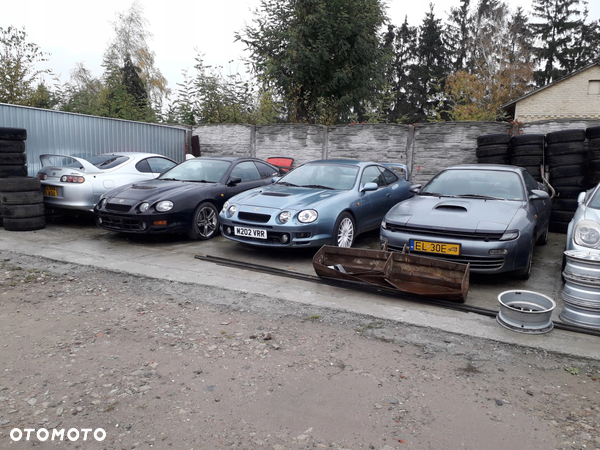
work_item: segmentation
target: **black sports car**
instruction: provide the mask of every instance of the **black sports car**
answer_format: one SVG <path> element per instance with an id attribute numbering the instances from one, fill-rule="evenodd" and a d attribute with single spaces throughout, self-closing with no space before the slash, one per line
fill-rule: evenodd
<path id="1" fill-rule="evenodd" d="M 274 177 L 279 176 L 279 168 L 256 158 L 225 156 L 212 156 L 190 159 L 176 166 L 152 180 L 133 183 L 112 190 L 102 195 L 94 210 L 97 225 L 111 231 L 130 233 L 185 233 L 192 239 L 210 239 L 215 236 L 219 228 L 219 212 L 225 202 L 232 196 L 248 189 L 271 184 Z"/>

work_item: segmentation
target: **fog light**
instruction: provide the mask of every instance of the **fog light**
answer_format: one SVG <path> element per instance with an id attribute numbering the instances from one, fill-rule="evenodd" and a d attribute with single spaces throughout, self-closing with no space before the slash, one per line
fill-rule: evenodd
<path id="1" fill-rule="evenodd" d="M 154 221 L 153 224 L 155 226 L 165 226 L 167 225 L 167 221 L 166 220 L 163 220 L 159 221 Z"/>
<path id="2" fill-rule="evenodd" d="M 286 242 L 287 244 L 289 240 L 289 236 L 287 234 L 283 234 L 280 238 L 281 242 L 285 244 Z"/>
<path id="3" fill-rule="evenodd" d="M 103 222 L 102 218 L 100 217 L 97 218 L 97 223 L 100 224 L 104 223 Z"/>
<path id="4" fill-rule="evenodd" d="M 487 252 L 491 255 L 506 255 L 508 254 L 508 250 L 506 249 L 492 249 Z"/>
<path id="5" fill-rule="evenodd" d="M 147 223 L 145 222 L 141 222 L 141 228 L 142 230 L 146 230 L 147 228 Z"/>
<path id="6" fill-rule="evenodd" d="M 232 229 L 231 227 L 227 227 L 226 229 L 226 233 L 229 235 L 233 234 L 232 233 Z"/>

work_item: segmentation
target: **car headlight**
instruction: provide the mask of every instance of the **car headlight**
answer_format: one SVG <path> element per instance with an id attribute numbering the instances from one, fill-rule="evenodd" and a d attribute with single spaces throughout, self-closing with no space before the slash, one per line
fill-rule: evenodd
<path id="1" fill-rule="evenodd" d="M 504 241 L 517 239 L 518 238 L 520 234 L 518 230 L 508 230 L 510 231 L 506 231 L 500 239 L 500 241 Z"/>
<path id="2" fill-rule="evenodd" d="M 318 215 L 317 211 L 313 210 L 302 210 L 298 215 L 298 220 L 302 223 L 311 223 L 315 221 L 318 217 Z"/>
<path id="3" fill-rule="evenodd" d="M 383 218 L 381 224 L 381 228 L 383 229 L 387 229 L 387 223 L 385 218 Z"/>
<path id="4" fill-rule="evenodd" d="M 156 207 L 155 207 L 158 212 L 166 212 L 170 211 L 173 207 L 173 202 L 169 201 L 162 201 L 158 203 L 157 203 Z"/>
<path id="5" fill-rule="evenodd" d="M 107 199 L 105 198 L 101 198 L 97 205 L 97 208 L 100 209 L 104 207 L 107 201 Z"/>
<path id="6" fill-rule="evenodd" d="M 594 221 L 590 220 L 582 220 L 577 223 L 574 230 L 573 235 L 574 240 L 576 244 L 582 246 L 596 249 L 600 247 L 600 224 Z"/>
<path id="7" fill-rule="evenodd" d="M 227 213 L 228 217 L 233 217 L 231 216 L 235 215 L 237 209 L 235 205 L 230 205 L 227 210 Z"/>
<path id="8" fill-rule="evenodd" d="M 225 213 L 230 204 L 229 201 L 226 201 L 223 206 L 221 212 Z"/>
<path id="9" fill-rule="evenodd" d="M 290 219 L 291 217 L 291 213 L 288 211 L 284 211 L 280 213 L 278 217 L 279 221 L 283 224 L 287 223 Z"/>
<path id="10" fill-rule="evenodd" d="M 142 214 L 143 213 L 148 210 L 149 206 L 149 203 L 145 202 L 139 205 L 139 210 Z"/>

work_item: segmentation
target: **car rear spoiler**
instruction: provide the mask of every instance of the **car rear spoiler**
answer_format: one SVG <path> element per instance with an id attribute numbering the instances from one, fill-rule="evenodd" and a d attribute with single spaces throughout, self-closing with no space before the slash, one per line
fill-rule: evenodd
<path id="1" fill-rule="evenodd" d="M 87 173 L 96 173 L 101 172 L 101 170 L 86 160 L 85 159 L 63 154 L 40 154 L 40 160 L 42 164 L 42 167 L 52 166 L 51 159 L 53 157 L 57 157 L 68 158 L 72 159 L 76 161 L 80 164 L 83 171 Z"/>

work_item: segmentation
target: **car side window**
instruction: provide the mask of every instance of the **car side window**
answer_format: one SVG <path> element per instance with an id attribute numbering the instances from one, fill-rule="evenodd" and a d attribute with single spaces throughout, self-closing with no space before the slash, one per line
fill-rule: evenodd
<path id="1" fill-rule="evenodd" d="M 257 167 L 261 177 L 263 179 L 272 177 L 279 176 L 279 171 L 267 164 L 260 162 L 255 161 L 254 163 Z"/>
<path id="2" fill-rule="evenodd" d="M 524 170 L 523 175 L 523 176 L 528 194 L 531 194 L 531 191 L 539 188 L 538 184 L 529 172 L 525 171 Z"/>
<path id="3" fill-rule="evenodd" d="M 261 176 L 257 168 L 252 161 L 246 161 L 238 164 L 234 167 L 231 173 L 230 177 L 237 177 L 241 178 L 242 182 L 249 181 L 260 180 Z"/>
<path id="4" fill-rule="evenodd" d="M 383 171 L 383 175 L 387 185 L 393 184 L 394 183 L 398 181 L 398 176 L 391 171 L 387 169 L 382 169 Z"/>
<path id="5" fill-rule="evenodd" d="M 144 173 L 151 173 L 152 171 L 148 162 L 147 159 L 146 159 L 139 161 L 135 166 L 138 171 Z"/>
<path id="6" fill-rule="evenodd" d="M 151 157 L 146 159 L 153 173 L 163 173 L 169 170 L 177 164 L 169 159 L 157 157 Z"/>
<path id="7" fill-rule="evenodd" d="M 383 175 L 377 166 L 368 166 L 363 172 L 361 179 L 361 185 L 363 186 L 367 183 L 376 183 L 380 187 L 385 186 L 386 184 L 385 180 Z"/>

